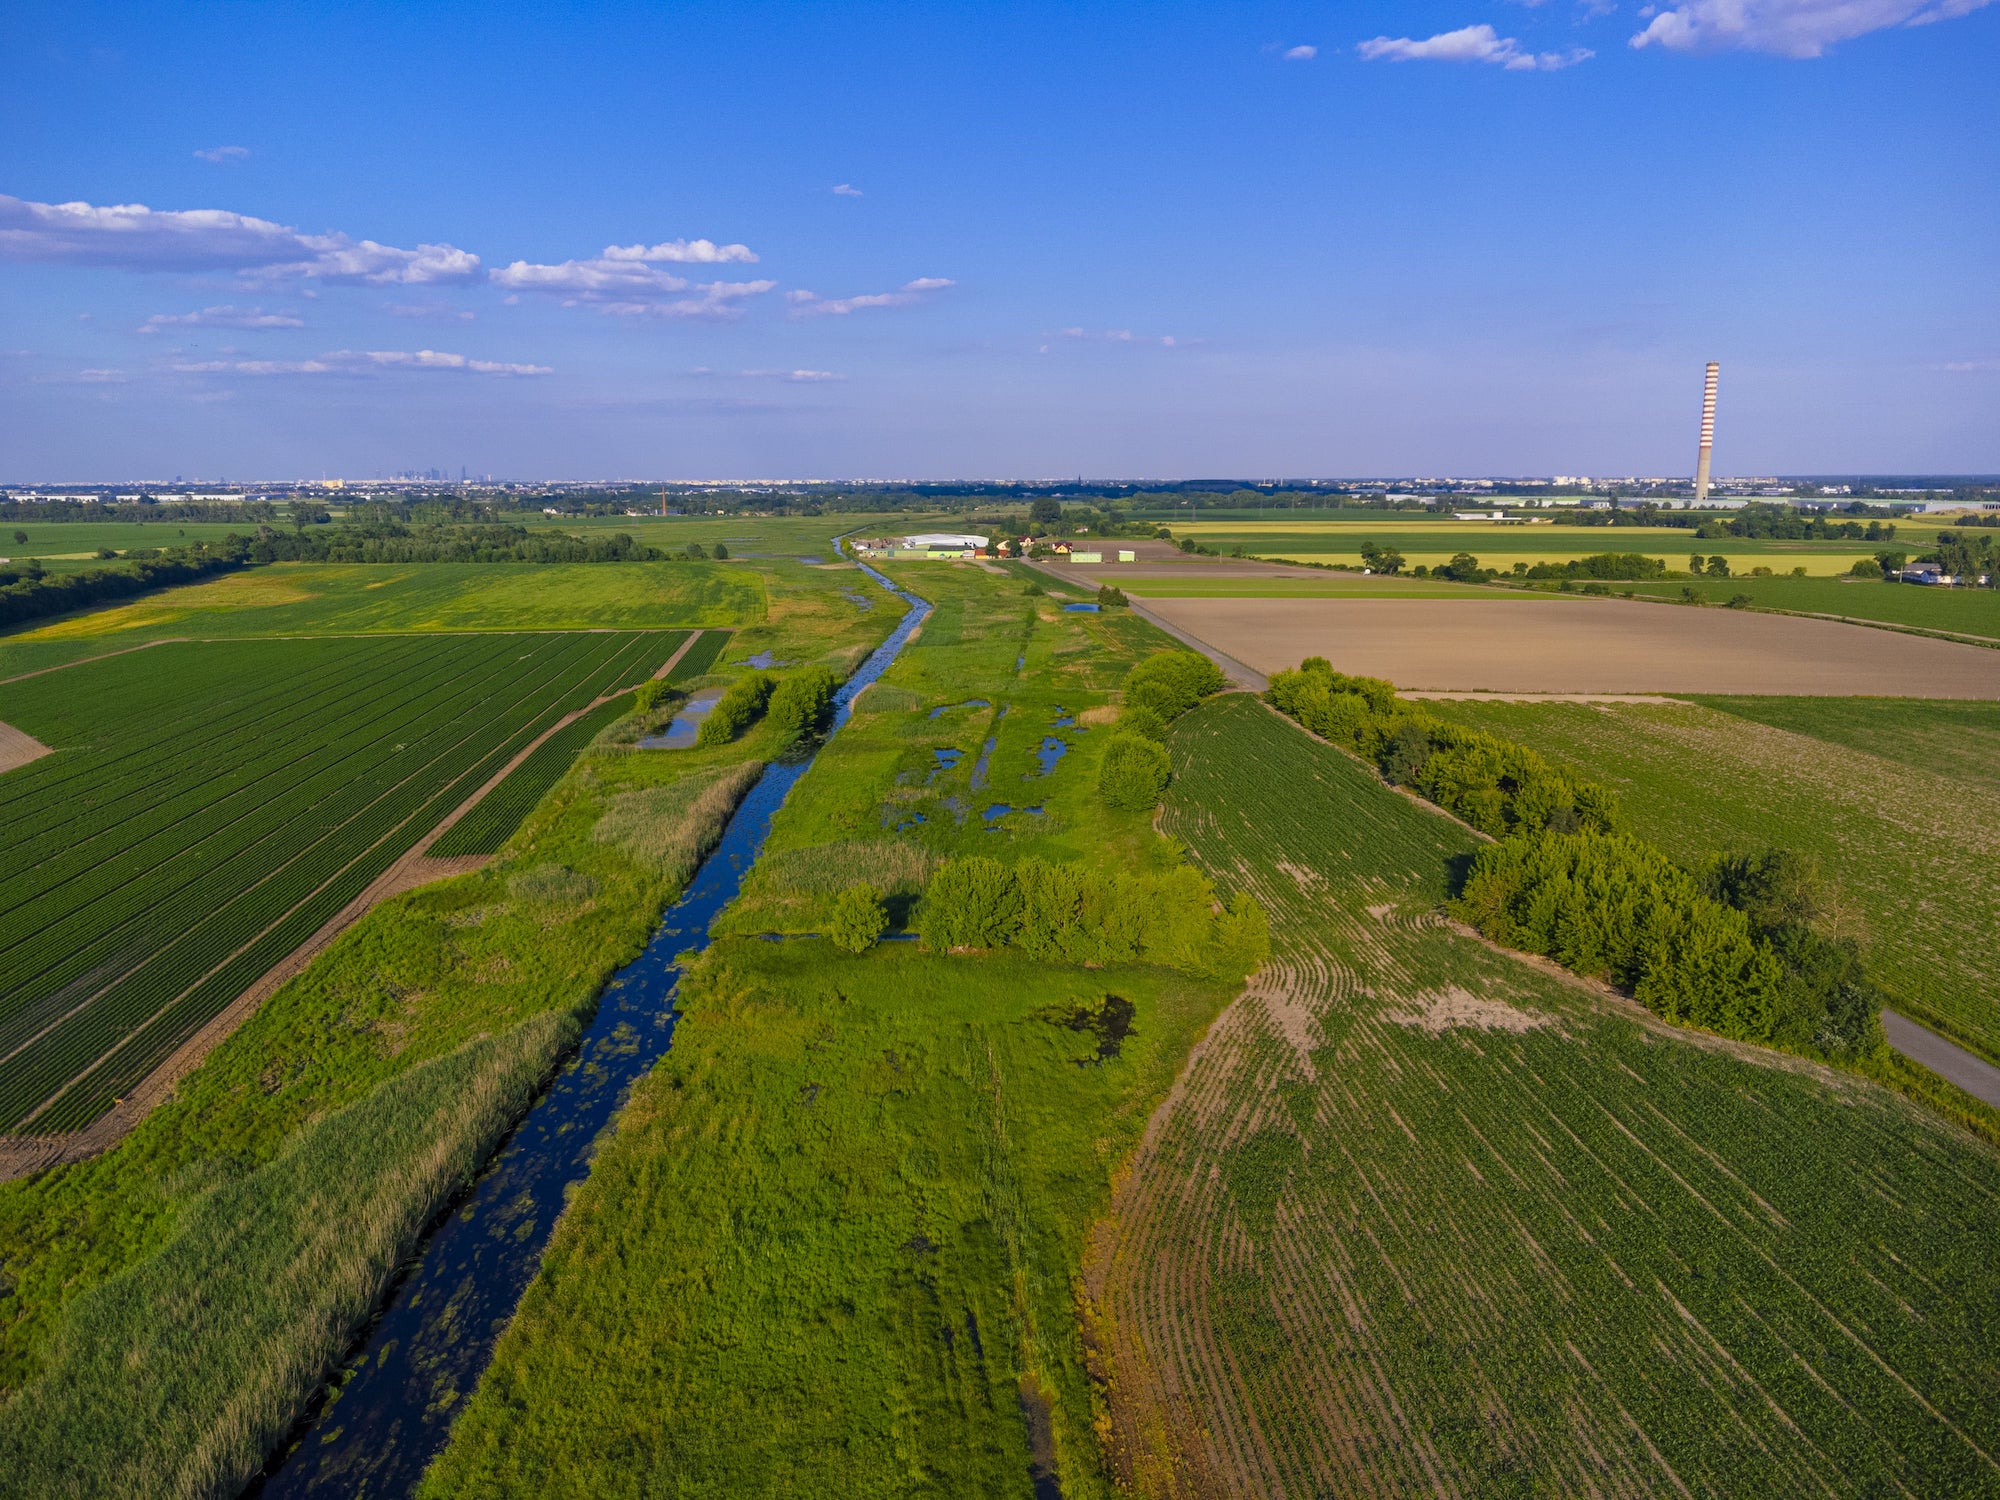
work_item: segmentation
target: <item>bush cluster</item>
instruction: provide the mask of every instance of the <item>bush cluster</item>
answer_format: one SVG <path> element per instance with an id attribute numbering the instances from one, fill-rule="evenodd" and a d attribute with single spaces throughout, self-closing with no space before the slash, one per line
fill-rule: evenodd
<path id="1" fill-rule="evenodd" d="M 1171 777 L 1171 762 L 1161 741 L 1170 722 L 1225 685 L 1222 673 L 1207 657 L 1193 651 L 1169 651 L 1146 658 L 1129 672 L 1123 685 L 1125 703 L 1116 729 L 1107 744 L 1100 767 L 1099 790 L 1102 801 L 1115 809 L 1142 811 L 1155 805 Z"/>
<path id="2" fill-rule="evenodd" d="M 1268 922 L 1262 909 L 1242 892 L 1223 905 L 1206 877 L 1189 865 L 1154 874 L 1104 873 L 1089 867 L 1031 859 L 1013 867 L 982 855 L 949 861 L 932 876 L 918 909 L 917 928 L 923 946 L 933 951 L 1016 947 L 1045 962 L 1108 964 L 1139 961 L 1222 978 L 1239 978 L 1259 966 L 1268 954 Z"/>
<path id="3" fill-rule="evenodd" d="M 814 665 L 782 680 L 770 695 L 767 714 L 783 745 L 789 746 L 823 729 L 830 716 L 834 696 L 841 683 L 840 675 L 825 665 Z"/>
<path id="4" fill-rule="evenodd" d="M 752 673 L 733 683 L 702 722 L 696 741 L 698 747 L 713 747 L 728 744 L 761 715 L 772 696 L 775 684 L 772 678 L 762 673 Z"/>
<path id="5" fill-rule="evenodd" d="M 1676 865 L 1656 847 L 1625 833 L 1522 833 L 1480 850 L 1453 911 L 1496 942 L 1552 958 L 1577 973 L 1610 979 L 1664 1018 L 1751 1042 L 1851 1056 L 1872 1052 L 1880 1043 L 1880 994 L 1864 979 L 1852 946 L 1825 939 L 1791 916 L 1759 917 L 1710 893 L 1729 893 L 1728 871 L 1759 870 L 1759 861 L 1721 862 L 1707 882 Z"/>
<path id="6" fill-rule="evenodd" d="M 1410 788 L 1496 839 L 1518 830 L 1615 832 L 1623 827 L 1622 813 L 1610 788 L 1574 777 L 1532 750 L 1486 732 L 1449 723 L 1416 706 L 1398 701 L 1392 684 L 1383 680 L 1336 673 L 1323 658 L 1313 657 L 1295 671 L 1274 674 L 1268 694 L 1269 702 L 1316 734 L 1373 762 L 1392 783 Z"/>

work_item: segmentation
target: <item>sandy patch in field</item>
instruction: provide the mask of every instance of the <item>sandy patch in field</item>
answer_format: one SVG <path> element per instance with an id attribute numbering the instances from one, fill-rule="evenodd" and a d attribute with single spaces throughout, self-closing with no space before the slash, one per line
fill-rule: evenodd
<path id="1" fill-rule="evenodd" d="M 1564 599 L 1506 601 L 1162 598 L 1147 601 L 1151 613 L 1263 673 L 1293 667 L 1307 655 L 1323 655 L 1344 672 L 1383 677 L 1403 688 L 1542 693 L 1692 693 L 2000 699 L 2000 651 L 1814 619 L 1637 602 Z"/>
<path id="2" fill-rule="evenodd" d="M 20 767 L 51 753 L 51 748 L 24 732 L 4 723 L 0 723 L 0 773 Z"/>
<path id="3" fill-rule="evenodd" d="M 1501 1002 L 1477 996 L 1457 986 L 1415 997 L 1410 1006 L 1385 1012 L 1384 1019 L 1436 1035 L 1458 1028 L 1523 1033 L 1550 1024 L 1550 1017 L 1520 1010 Z"/>

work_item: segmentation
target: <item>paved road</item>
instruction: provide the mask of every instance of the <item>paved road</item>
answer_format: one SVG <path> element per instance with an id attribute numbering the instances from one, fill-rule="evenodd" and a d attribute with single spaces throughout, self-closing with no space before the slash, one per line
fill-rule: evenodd
<path id="1" fill-rule="evenodd" d="M 1891 1047 L 1984 1101 L 2000 1109 L 2000 1069 L 1898 1013 L 1885 1009 L 1882 1013 L 1884 1030 Z"/>

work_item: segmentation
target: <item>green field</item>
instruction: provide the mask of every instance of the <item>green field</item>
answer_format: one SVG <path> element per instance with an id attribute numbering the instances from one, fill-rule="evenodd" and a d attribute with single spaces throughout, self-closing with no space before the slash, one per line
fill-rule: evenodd
<path id="1" fill-rule="evenodd" d="M 1678 599 L 1689 586 L 1711 603 L 1722 604 L 1739 595 L 1747 595 L 1757 607 L 1966 634 L 2000 642 L 2000 589 L 1940 588 L 1866 580 L 1766 578 L 1744 578 L 1618 583 L 1615 589 Z"/>
<path id="2" fill-rule="evenodd" d="M 1728 537 L 1696 540 L 1692 530 L 1668 527 L 1474 524 L 1444 520 L 1425 523 L 1396 519 L 1383 523 L 1357 522 L 1299 525 L 1281 521 L 1250 523 L 1200 523 L 1172 528 L 1177 537 L 1184 534 L 1222 552 L 1241 546 L 1246 555 L 1359 565 L 1364 541 L 1403 552 L 1409 565 L 1435 566 L 1460 551 L 1474 554 L 1485 566 L 1508 569 L 1517 561 L 1564 561 L 1601 552 L 1635 552 L 1661 559 L 1669 569 L 1686 570 L 1690 553 L 1727 556 L 1735 572 L 1763 564 L 1784 573 L 1799 565 L 1820 576 L 1845 572 L 1855 560 L 1888 546 L 1921 551 L 1917 536 L 1931 537 L 1936 530 L 1899 525 L 1895 542 L 1868 542 L 1856 540 L 1780 541 Z"/>
<path id="3" fill-rule="evenodd" d="M 1174 730 L 1176 766 L 1164 827 L 1210 868 L 1244 881 L 1273 914 L 1273 963 L 1210 1032 L 1136 1160 L 1090 1276 L 1108 1325 L 1113 1442 L 1121 1476 L 1134 1493 L 1573 1495 L 1992 1494 L 2000 1484 L 2000 1387 L 1991 1378 L 2000 1265 L 1989 1245 L 2000 1180 L 1995 1152 L 1875 1087 L 1767 1053 L 1685 1035 L 1462 936 L 1433 915 L 1470 837 L 1246 698 L 1201 708 Z"/>
<path id="4" fill-rule="evenodd" d="M 642 681 L 678 647 L 684 632 L 577 633 L 378 640 L 258 641 L 164 645 L 0 688 L 0 716 L 58 751 L 0 780 L 0 853 L 9 872 L 0 882 L 0 1130 L 66 1131 L 92 1120 L 357 895 L 547 726 L 607 692 Z"/>
<path id="5" fill-rule="evenodd" d="M 1985 831 L 2000 818 L 2000 797 L 1986 749 L 2000 730 L 1994 705 L 1858 700 L 1746 700 L 1743 714 L 1728 711 L 1732 699 L 1711 699 L 1707 705 L 1541 704 L 1433 701 L 1434 713 L 1512 738 L 1616 788 L 1639 833 L 1685 864 L 1716 854 L 1783 845 L 1813 854 L 1840 900 L 1842 932 L 1859 939 L 1874 977 L 1912 1014 L 1934 1022 L 1990 1057 L 2000 1057 L 2000 954 L 1991 937 L 2000 927 L 2000 888 Z"/>

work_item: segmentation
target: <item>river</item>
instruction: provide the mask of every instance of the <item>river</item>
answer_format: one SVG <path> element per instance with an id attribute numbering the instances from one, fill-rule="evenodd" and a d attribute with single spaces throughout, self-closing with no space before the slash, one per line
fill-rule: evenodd
<path id="1" fill-rule="evenodd" d="M 561 1070 L 459 1205 L 437 1226 L 333 1389 L 245 1494 L 269 1500 L 387 1500 L 410 1495 L 443 1444 L 533 1277 L 570 1191 L 587 1176 L 598 1138 L 672 1041 L 679 956 L 706 948 L 712 920 L 734 899 L 768 835 L 774 814 L 815 757 L 817 750 L 770 764 L 736 810 L 719 840 L 642 954 L 611 980 L 574 1058 Z M 855 697 L 887 670 L 931 608 L 862 564 L 869 577 L 909 606 L 896 628 L 837 692 L 827 739 L 847 723 Z"/>

